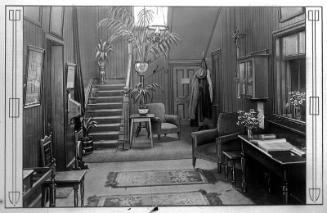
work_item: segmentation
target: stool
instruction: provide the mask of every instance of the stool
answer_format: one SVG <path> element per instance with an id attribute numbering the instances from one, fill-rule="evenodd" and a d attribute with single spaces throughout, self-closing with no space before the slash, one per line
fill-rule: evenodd
<path id="1" fill-rule="evenodd" d="M 229 162 L 231 163 L 232 171 L 232 184 L 234 185 L 236 184 L 235 175 L 235 162 L 241 159 L 241 155 L 240 151 L 223 151 L 222 153 L 224 157 L 226 162 L 225 163 L 225 173 L 226 181 L 228 178 L 228 166 Z"/>

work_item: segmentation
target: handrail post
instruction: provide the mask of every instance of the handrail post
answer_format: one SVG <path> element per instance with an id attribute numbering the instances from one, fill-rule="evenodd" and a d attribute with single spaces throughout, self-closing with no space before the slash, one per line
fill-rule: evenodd
<path id="1" fill-rule="evenodd" d="M 123 143 L 123 147 L 125 150 L 125 144 L 128 143 L 130 149 L 129 133 L 130 125 L 129 121 L 130 107 L 130 100 L 129 96 L 130 82 L 131 74 L 132 54 L 132 45 L 129 41 L 128 43 L 128 59 L 127 72 L 126 83 L 124 87 L 123 105 L 122 118 L 122 122 L 124 127 L 123 138 L 124 136 Z"/>

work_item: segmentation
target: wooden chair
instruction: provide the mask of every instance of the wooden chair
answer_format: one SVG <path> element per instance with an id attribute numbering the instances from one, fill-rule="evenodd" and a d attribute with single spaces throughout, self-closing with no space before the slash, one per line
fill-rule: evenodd
<path id="1" fill-rule="evenodd" d="M 55 174 L 55 187 L 72 187 L 74 191 L 74 206 L 77 207 L 79 202 L 78 193 L 79 188 L 80 188 L 80 192 L 81 206 L 85 205 L 84 204 L 84 182 L 86 171 L 84 170 L 79 170 L 59 171 L 55 171 L 55 168 L 56 161 L 53 155 L 53 150 L 52 135 L 48 136 L 46 136 L 40 141 L 41 153 L 41 158 L 42 166 L 54 168 Z M 53 193 L 54 204 L 55 206 L 55 188 L 52 193 Z M 51 182 L 49 179 L 46 183 L 46 184 L 50 184 Z M 77 155 L 76 152 L 79 150 L 75 150 L 75 156 Z M 79 139 L 75 137 L 75 142 Z"/>
<path id="2" fill-rule="evenodd" d="M 192 163 L 195 168 L 196 160 L 198 158 L 218 163 L 217 164 L 219 174 L 221 171 L 221 167 L 224 163 L 223 151 L 227 152 L 234 151 L 241 151 L 240 143 L 241 144 L 237 136 L 241 130 L 236 124 L 237 120 L 237 113 L 220 113 L 218 117 L 217 128 L 213 129 L 205 130 L 200 131 L 191 133 L 192 139 Z"/>

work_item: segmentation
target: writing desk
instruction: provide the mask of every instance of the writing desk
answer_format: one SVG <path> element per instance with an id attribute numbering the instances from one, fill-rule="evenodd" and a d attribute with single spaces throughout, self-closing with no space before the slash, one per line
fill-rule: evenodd
<path id="1" fill-rule="evenodd" d="M 289 193 L 288 184 L 288 178 L 290 173 L 290 169 L 291 171 L 300 170 L 305 171 L 306 158 L 292 153 L 291 151 L 276 151 L 268 152 L 262 149 L 256 144 L 250 141 L 247 136 L 243 135 L 238 136 L 241 140 L 241 146 L 242 150 L 241 155 L 242 180 L 242 188 L 243 192 L 246 192 L 247 183 L 246 176 L 246 159 L 249 157 L 255 160 L 261 164 L 270 171 L 282 178 L 282 191 L 284 205 L 288 203 Z"/>

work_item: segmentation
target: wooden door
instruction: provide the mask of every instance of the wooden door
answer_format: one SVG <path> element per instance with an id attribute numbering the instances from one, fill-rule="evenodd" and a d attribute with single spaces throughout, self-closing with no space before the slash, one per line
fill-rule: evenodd
<path id="1" fill-rule="evenodd" d="M 189 110 L 189 105 L 191 89 L 192 81 L 195 72 L 199 69 L 200 65 L 200 64 L 196 65 L 174 65 L 172 70 L 173 74 L 173 88 L 174 94 L 173 98 L 174 102 L 173 104 L 174 108 L 174 114 L 175 114 L 179 115 L 181 119 L 183 124 L 189 124 L 190 119 Z"/>

